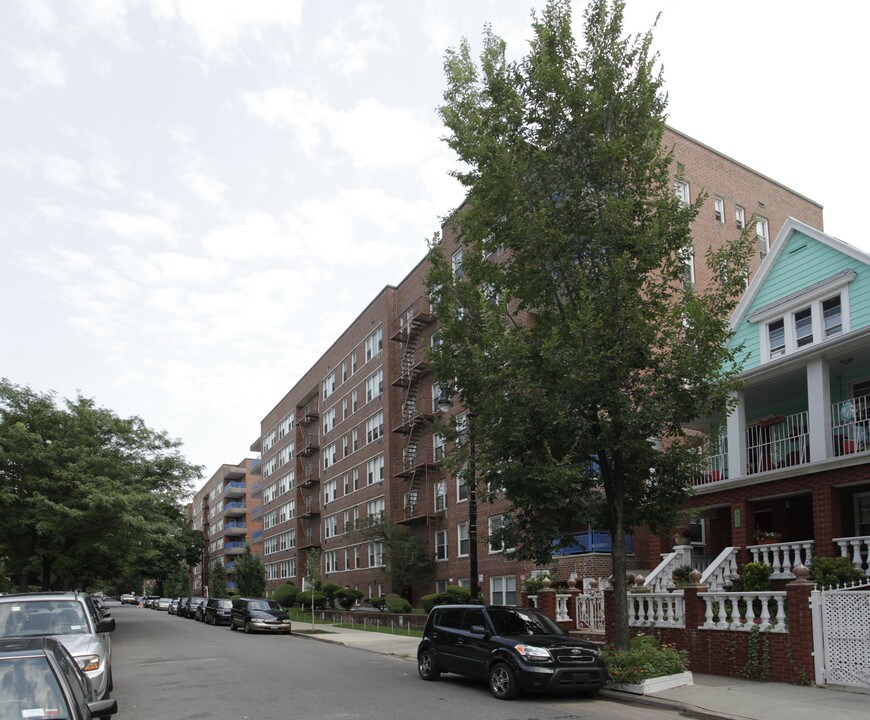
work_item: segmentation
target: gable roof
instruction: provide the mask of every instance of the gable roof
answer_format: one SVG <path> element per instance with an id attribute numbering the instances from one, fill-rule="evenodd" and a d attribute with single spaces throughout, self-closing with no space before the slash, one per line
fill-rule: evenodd
<path id="1" fill-rule="evenodd" d="M 734 311 L 730 321 L 730 327 L 732 331 L 736 330 L 744 320 L 761 288 L 777 263 L 777 260 L 788 244 L 788 241 L 794 233 L 798 232 L 830 247 L 852 258 L 865 265 L 870 266 L 870 255 L 855 247 L 845 242 L 812 227 L 790 216 L 784 224 L 771 245 L 771 249 Z"/>

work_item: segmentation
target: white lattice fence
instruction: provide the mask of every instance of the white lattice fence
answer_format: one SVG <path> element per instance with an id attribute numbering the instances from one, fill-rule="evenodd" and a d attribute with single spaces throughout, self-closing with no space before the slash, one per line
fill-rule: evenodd
<path id="1" fill-rule="evenodd" d="M 854 587 L 812 592 L 813 628 L 816 683 L 870 688 L 870 582 Z"/>

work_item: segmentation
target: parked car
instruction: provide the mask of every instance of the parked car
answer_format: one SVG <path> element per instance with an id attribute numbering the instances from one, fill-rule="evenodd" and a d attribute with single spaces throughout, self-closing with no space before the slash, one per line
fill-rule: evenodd
<path id="1" fill-rule="evenodd" d="M 167 598 L 159 598 L 156 603 L 155 609 L 162 611 L 168 611 L 171 601 L 172 603 L 172 598 L 165 597 Z"/>
<path id="2" fill-rule="evenodd" d="M 206 598 L 199 596 L 192 596 L 187 598 L 179 605 L 178 616 L 193 619 L 195 618 L 196 609 L 200 603 L 205 603 Z"/>
<path id="3" fill-rule="evenodd" d="M 209 598 L 205 604 L 204 615 L 204 622 L 207 624 L 217 625 L 226 623 L 229 624 L 231 615 L 232 601 L 227 598 Z"/>
<path id="4" fill-rule="evenodd" d="M 573 638 L 554 622 L 537 610 L 502 606 L 462 605 L 435 606 L 429 614 L 418 650 L 418 671 L 421 678 L 428 681 L 437 680 L 441 673 L 449 672 L 488 681 L 493 697 L 506 700 L 516 698 L 522 690 L 554 692 L 572 692 L 594 697 L 607 681 L 607 671 L 600 654 L 593 644 Z"/>
<path id="5" fill-rule="evenodd" d="M 94 605 L 100 613 L 102 617 L 103 616 L 110 614 L 108 607 L 103 597 L 99 595 L 91 595 L 90 598 Z"/>
<path id="6" fill-rule="evenodd" d="M 80 592 L 41 592 L 37 593 L 17 593 L 0 597 L 0 638 L 17 638 L 53 636 L 63 644 L 89 679 L 98 698 L 106 698 L 113 687 L 111 661 L 112 656 L 111 633 L 115 628 L 115 620 L 109 615 L 102 616 L 88 595 Z"/>
<path id="7" fill-rule="evenodd" d="M 247 633 L 258 631 L 291 633 L 291 621 L 287 613 L 277 602 L 268 599 L 250 598 L 234 598 L 232 602 L 230 621 L 230 630 L 241 628 Z"/>
<path id="8" fill-rule="evenodd" d="M 194 619 L 200 622 L 205 622 L 205 608 L 208 600 L 204 600 L 198 604 L 194 613 Z"/>
<path id="9" fill-rule="evenodd" d="M 136 604 L 136 599 L 135 595 L 131 594 L 122 594 L 120 597 L 121 604 Z"/>
<path id="10" fill-rule="evenodd" d="M 176 615 L 179 605 L 181 598 L 173 598 L 171 601 L 167 611 L 171 615 Z"/>
<path id="11" fill-rule="evenodd" d="M 0 640 L 0 718 L 67 718 L 71 720 L 85 720 L 113 715 L 119 710 L 115 699 L 100 699 L 89 680 L 61 642 L 51 637 L 28 637 L 12 639 L 7 637 Z"/>

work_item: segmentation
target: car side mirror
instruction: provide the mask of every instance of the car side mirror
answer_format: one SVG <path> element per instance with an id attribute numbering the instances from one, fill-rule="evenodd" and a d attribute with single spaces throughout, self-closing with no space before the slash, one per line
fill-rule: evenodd
<path id="1" fill-rule="evenodd" d="M 472 625 L 470 628 L 470 632 L 473 634 L 482 635 L 486 635 L 487 633 L 486 627 L 483 625 Z"/>
<path id="2" fill-rule="evenodd" d="M 116 626 L 115 619 L 110 617 L 104 617 L 98 622 L 96 630 L 97 633 L 102 633 L 114 631 Z"/>

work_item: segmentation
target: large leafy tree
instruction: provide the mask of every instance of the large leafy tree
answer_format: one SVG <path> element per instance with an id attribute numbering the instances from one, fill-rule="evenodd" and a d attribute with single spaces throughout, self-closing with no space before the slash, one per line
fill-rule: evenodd
<path id="1" fill-rule="evenodd" d="M 250 544 L 246 544 L 244 553 L 236 558 L 234 575 L 240 595 L 247 597 L 262 597 L 266 588 L 265 566 L 261 557 L 252 553 Z"/>
<path id="2" fill-rule="evenodd" d="M 410 593 L 410 588 L 430 578 L 433 571 L 433 563 L 425 545 L 419 537 L 411 533 L 403 526 L 385 518 L 377 517 L 362 520 L 357 531 L 367 542 L 381 542 L 384 552 L 384 561 L 383 570 L 390 578 L 393 591 L 404 595 Z"/>
<path id="3" fill-rule="evenodd" d="M 617 646 L 628 646 L 625 533 L 636 524 L 666 525 L 685 494 L 698 457 L 685 441 L 685 424 L 725 409 L 735 384 L 734 358 L 728 349 L 728 316 L 745 284 L 750 237 L 710 253 L 706 259 L 718 280 L 702 293 L 686 281 L 685 270 L 692 251 L 690 224 L 704 198 L 686 205 L 675 196 L 669 150 L 662 145 L 666 101 L 650 35 L 623 37 L 623 3 L 593 0 L 586 10 L 583 48 L 574 41 L 569 0 L 552 0 L 533 22 L 534 35 L 528 55 L 520 62 L 507 61 L 505 43 L 486 28 L 479 66 L 473 61 L 467 41 L 447 53 L 445 102 L 439 111 L 449 131 L 447 141 L 463 163 L 455 175 L 468 190 L 467 199 L 447 227 L 462 255 L 451 258 L 452 242 L 433 243 L 428 284 L 444 343 L 432 352 L 433 370 L 472 413 L 481 492 L 505 492 L 516 509 L 502 534 L 522 558 L 546 562 L 559 541 L 585 522 L 604 522 L 612 534 Z M 461 468 L 468 445 L 457 442 L 452 462 Z"/>
<path id="4" fill-rule="evenodd" d="M 224 564 L 221 559 L 217 559 L 212 563 L 209 581 L 209 597 L 225 598 L 227 594 L 227 572 Z"/>
<path id="5" fill-rule="evenodd" d="M 60 402 L 53 393 L 42 394 L 4 379 L 0 381 L 0 516 L 0 553 L 6 556 L 7 567 L 21 589 L 25 589 L 32 574 L 40 578 L 41 587 L 93 587 L 133 573 L 160 579 L 174 562 L 182 558 L 189 539 L 181 503 L 191 481 L 201 476 L 199 468 L 188 463 L 180 453 L 180 442 L 147 427 L 139 417 L 121 418 L 84 397 Z"/>

